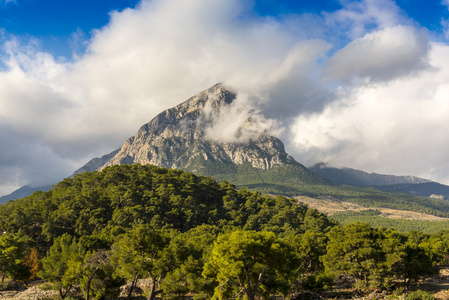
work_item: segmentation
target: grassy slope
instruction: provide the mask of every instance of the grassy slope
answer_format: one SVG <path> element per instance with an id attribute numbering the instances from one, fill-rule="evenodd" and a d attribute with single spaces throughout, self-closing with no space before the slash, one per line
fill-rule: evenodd
<path id="1" fill-rule="evenodd" d="M 296 166 L 275 167 L 269 170 L 256 169 L 247 164 L 240 165 L 217 163 L 202 160 L 191 166 L 199 174 L 212 177 L 219 181 L 226 180 L 235 184 L 239 187 L 247 186 L 251 189 L 270 194 L 280 194 L 290 196 L 297 196 L 302 195 L 314 198 L 324 197 L 339 202 L 343 201 L 354 203 L 367 208 L 386 208 L 411 211 L 443 217 L 449 217 L 449 201 L 416 196 L 405 194 L 384 192 L 373 188 L 363 188 L 348 186 L 338 186 L 329 184 L 321 178 L 300 165 Z M 344 224 L 356 221 L 362 221 L 367 222 L 376 227 L 392 227 L 401 231 L 420 230 L 427 232 L 434 232 L 449 225 L 449 221 L 407 220 L 396 220 L 382 217 L 377 214 L 367 216 L 365 212 L 355 213 L 338 213 L 332 217 Z"/>
<path id="2" fill-rule="evenodd" d="M 363 222 L 368 223 L 372 226 L 378 228 L 382 227 L 393 228 L 397 229 L 400 232 L 408 232 L 414 230 L 429 234 L 435 233 L 443 229 L 447 229 L 449 226 L 449 220 L 443 221 L 416 220 L 393 219 L 389 218 L 381 217 L 379 212 L 375 210 L 365 210 L 367 211 L 355 212 L 345 212 L 334 214 L 330 218 L 337 221 L 343 225 L 349 224 L 355 222 Z"/>
<path id="3" fill-rule="evenodd" d="M 331 197 L 337 201 L 345 201 L 355 203 L 367 207 L 381 207 L 404 210 L 414 211 L 444 217 L 449 217 L 449 201 L 398 193 L 390 193 L 381 191 L 374 188 L 364 188 L 348 186 L 338 186 L 327 184 L 325 180 L 300 165 L 278 166 L 269 170 L 263 170 L 251 167 L 249 164 L 240 165 L 217 163 L 202 160 L 191 166 L 191 169 L 196 169 L 198 174 L 212 177 L 219 181 L 226 180 L 240 187 L 246 186 L 252 189 L 269 194 L 281 194 L 289 196 L 294 196 L 303 195 L 315 198 L 325 196 Z"/>

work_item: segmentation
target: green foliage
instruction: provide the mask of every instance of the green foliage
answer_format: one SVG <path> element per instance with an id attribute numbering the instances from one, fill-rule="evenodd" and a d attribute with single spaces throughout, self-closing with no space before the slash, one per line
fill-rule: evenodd
<path id="1" fill-rule="evenodd" d="M 272 232 L 260 231 L 262 232 L 248 231 L 235 231 L 231 233 L 219 236 L 214 245 L 211 256 L 204 269 L 203 275 L 206 277 L 216 278 L 217 284 L 212 299 L 226 299 L 244 296 L 243 298 L 253 300 L 261 296 L 266 299 L 272 292 L 279 292 L 286 295 L 290 287 L 290 280 L 294 272 L 299 266 L 299 260 L 295 255 L 292 247 L 283 241 L 279 239 Z"/>
<path id="2" fill-rule="evenodd" d="M 219 231 L 218 226 L 202 225 L 190 230 L 189 232 L 179 234 L 172 239 L 170 243 L 169 248 L 176 260 L 177 264 L 172 272 L 168 273 L 161 287 L 164 291 L 164 299 L 177 299 L 189 293 L 196 294 L 195 298 L 201 299 L 213 294 L 214 283 L 212 279 L 203 278 L 202 274 L 203 268 L 211 253 L 213 245 Z"/>
<path id="3" fill-rule="evenodd" d="M 321 257 L 328 273 L 345 273 L 351 275 L 358 280 L 359 286 L 389 287 L 395 279 L 400 279 L 407 283 L 435 275 L 438 271 L 432 258 L 433 250 L 424 248 L 429 246 L 427 237 L 414 233 L 407 236 L 399 233 L 395 230 L 371 228 L 367 223 L 353 223 L 342 227 L 335 227 L 329 233 L 329 240 L 326 254 Z"/>
<path id="4" fill-rule="evenodd" d="M 42 270 L 38 273 L 40 277 L 48 282 L 46 288 L 56 290 L 58 291 L 61 298 L 64 299 L 70 292 L 73 287 L 77 282 L 77 277 L 69 273 L 68 270 L 72 259 L 76 258 L 82 252 L 76 240 L 67 234 L 63 234 L 63 235 L 55 239 L 53 245 L 51 246 L 47 255 L 42 261 Z"/>
<path id="5" fill-rule="evenodd" d="M 334 284 L 333 275 L 322 272 L 318 272 L 316 273 L 306 274 L 300 278 L 295 287 L 295 290 L 299 291 L 302 290 L 309 290 L 316 291 L 320 292 L 324 290 L 330 290 Z"/>
<path id="6" fill-rule="evenodd" d="M 238 165 L 231 163 L 226 163 L 210 160 L 206 160 L 201 156 L 195 161 L 189 160 L 189 166 L 185 169 L 188 171 L 196 170 L 196 173 L 205 176 L 210 176 L 219 181 L 227 181 L 232 182 L 240 187 L 257 185 L 266 186 L 279 186 L 279 188 L 286 188 L 304 184 L 325 184 L 327 181 L 299 164 L 277 165 L 267 170 L 253 167 L 250 163 L 245 163 Z M 262 184 L 267 182 L 268 185 Z"/>
<path id="7" fill-rule="evenodd" d="M 437 275 L 439 271 L 438 267 L 432 263 L 431 258 L 420 245 L 409 241 L 405 246 L 404 253 L 400 262 L 395 265 L 395 272 L 402 278 L 407 285 L 410 282 L 417 282 L 419 279 Z"/>
<path id="8" fill-rule="evenodd" d="M 132 285 L 129 294 L 130 297 L 133 288 L 140 277 L 146 278 L 150 278 L 152 285 L 152 294 L 159 289 L 160 285 L 167 273 L 171 271 L 176 261 L 171 257 L 167 250 L 170 240 L 169 233 L 163 230 L 155 229 L 146 224 L 139 224 L 127 233 L 117 242 L 112 246 L 112 255 L 111 260 L 113 264 L 117 269 L 118 274 L 131 281 Z"/>
<path id="9" fill-rule="evenodd" d="M 321 213 L 284 196 L 271 197 L 245 188 L 238 189 L 224 180 L 220 185 L 214 180 L 181 171 L 140 165 L 125 165 L 105 168 L 102 172 L 84 173 L 62 181 L 47 192 L 38 192 L 29 197 L 0 205 L 0 229 L 9 233 L 0 236 L 0 272 L 13 279 L 28 278 L 30 269 L 37 266 L 38 258 L 46 254 L 39 274 L 47 283 L 47 287 L 58 291 L 61 298 L 70 296 L 76 287 L 83 292 L 85 299 L 115 297 L 119 292 L 118 288 L 127 279 L 131 284 L 130 296 L 139 278 L 150 279 L 150 287 L 146 291 L 148 298 L 180 299 L 185 296 L 192 296 L 196 299 L 219 298 L 267 298 L 273 293 L 287 293 L 304 289 L 322 290 L 332 286 L 332 273 L 347 273 L 355 277 L 361 286 L 389 286 L 392 280 L 415 281 L 432 275 L 436 265 L 449 261 L 449 230 L 430 235 L 416 233 L 404 235 L 392 230 L 374 228 L 367 224 L 354 224 L 341 227 Z M 350 188 L 302 185 L 303 194 L 327 193 L 341 198 L 373 200 L 373 204 L 390 198 L 371 189 L 360 190 Z M 298 189 L 299 182 L 286 179 L 272 186 Z M 397 197 L 398 203 L 403 201 L 404 205 L 415 205 L 414 199 Z M 366 219 L 378 217 L 378 211 L 368 211 L 362 216 Z M 35 246 L 37 250 L 31 257 L 28 250 Z M 257 176 L 269 176 L 261 173 Z"/>
<path id="10" fill-rule="evenodd" d="M 367 223 L 354 223 L 343 227 L 335 227 L 329 233 L 329 240 L 327 248 L 327 252 L 323 257 L 323 262 L 328 272 L 343 272 L 351 275 L 358 280 L 358 284 L 362 286 L 368 287 L 372 285 L 381 286 L 388 282 L 391 272 L 392 267 L 400 258 L 400 247 L 401 241 L 399 236 L 390 232 L 371 228 Z"/>
<path id="11" fill-rule="evenodd" d="M 409 194 L 393 193 L 384 192 L 373 188 L 364 188 L 348 186 L 339 186 L 319 184 L 291 184 L 287 183 L 267 184 L 259 184 L 248 185 L 249 188 L 258 190 L 267 193 L 274 193 L 292 196 L 297 196 L 302 195 L 314 198 L 322 196 L 327 196 L 339 201 L 345 201 L 357 204 L 366 207 L 380 207 L 404 210 L 409 210 L 444 217 L 449 217 L 449 201 L 425 197 L 414 196 Z"/>
<path id="12" fill-rule="evenodd" d="M 372 210 L 366 210 L 368 211 L 354 212 L 346 212 L 334 214 L 329 218 L 343 225 L 347 225 L 356 222 L 365 222 L 376 228 L 383 228 L 381 227 L 394 228 L 400 232 L 405 233 L 412 231 L 417 231 L 425 233 L 436 233 L 441 230 L 449 227 L 449 221 L 440 221 L 418 220 L 394 219 L 382 217 L 379 216 L 380 212 Z"/>
<path id="13" fill-rule="evenodd" d="M 405 300 L 434 300 L 435 298 L 431 293 L 421 290 L 418 290 L 411 292 L 406 295 Z"/>
<path id="14" fill-rule="evenodd" d="M 4 233 L 0 235 L 0 276 L 2 276 L 2 283 L 5 277 L 15 280 L 25 280 L 30 277 L 30 273 L 28 268 L 24 263 L 24 259 L 29 241 L 27 238 L 20 233 Z"/>
<path id="15" fill-rule="evenodd" d="M 68 269 L 66 273 L 70 278 L 76 278 L 83 292 L 85 299 L 89 300 L 92 295 L 96 299 L 102 299 L 106 297 L 117 297 L 120 291 L 120 286 L 126 282 L 123 278 L 115 276 L 115 268 L 110 263 L 110 253 L 106 250 L 100 250 L 98 251 L 94 251 L 80 252 L 73 256 L 68 265 Z"/>

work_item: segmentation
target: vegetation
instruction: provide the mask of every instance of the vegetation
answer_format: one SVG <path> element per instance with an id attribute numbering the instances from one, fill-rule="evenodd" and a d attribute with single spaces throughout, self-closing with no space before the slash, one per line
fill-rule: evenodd
<path id="1" fill-rule="evenodd" d="M 376 228 L 380 228 L 384 227 L 389 228 L 393 228 L 403 233 L 406 233 L 414 230 L 429 234 L 436 233 L 449 227 L 449 220 L 441 221 L 419 220 L 393 219 L 379 216 L 381 212 L 374 210 L 365 210 L 367 211 L 353 212 L 345 212 L 333 214 L 330 218 L 339 223 L 345 225 L 357 222 L 365 222 Z"/>
<path id="2" fill-rule="evenodd" d="M 364 188 L 348 186 L 318 185 L 309 185 L 309 184 L 290 186 L 291 185 L 270 185 L 258 184 L 256 185 L 248 185 L 249 188 L 256 189 L 261 192 L 294 196 L 302 195 L 314 198 L 326 196 L 334 199 L 337 201 L 344 201 L 354 203 L 366 207 L 379 207 L 404 210 L 408 210 L 443 217 L 449 217 L 449 201 L 438 199 L 425 197 L 415 196 L 409 194 L 393 193 L 384 192 L 373 188 Z"/>
<path id="3" fill-rule="evenodd" d="M 125 281 L 129 283 L 128 298 L 141 289 L 149 300 L 161 296 L 165 299 L 177 299 L 190 294 L 196 299 L 266 299 L 275 294 L 291 295 L 305 289 L 318 291 L 332 287 L 334 279 L 343 274 L 353 278 L 357 288 L 386 287 L 402 282 L 406 286 L 432 275 L 438 270 L 438 265 L 447 263 L 449 259 L 449 231 L 443 231 L 430 235 L 422 233 L 404 234 L 392 229 L 374 228 L 365 223 L 339 225 L 322 214 L 283 196 L 270 197 L 244 188 L 237 190 L 235 186 L 225 181 L 220 184 L 214 180 L 181 171 L 138 165 L 125 165 L 105 168 L 102 172 L 84 173 L 62 181 L 47 192 L 38 192 L 29 197 L 10 202 L 0 207 L 0 260 L 2 278 L 29 281 L 37 275 L 46 281 L 45 288 L 56 290 L 61 299 L 76 295 L 85 299 L 100 299 L 116 297 Z M 139 285 L 139 279 L 147 279 L 148 285 Z"/>

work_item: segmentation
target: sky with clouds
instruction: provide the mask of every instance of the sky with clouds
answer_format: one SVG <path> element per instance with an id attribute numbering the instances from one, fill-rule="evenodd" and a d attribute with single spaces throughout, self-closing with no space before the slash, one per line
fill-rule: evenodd
<path id="1" fill-rule="evenodd" d="M 178 104 L 220 81 L 244 96 L 252 111 L 257 111 L 264 124 L 277 124 L 274 132 L 285 142 L 287 151 L 306 166 L 321 161 L 337 167 L 350 167 L 378 173 L 418 176 L 449 184 L 449 81 L 449 0 L 348 0 L 300 1 L 248 0 L 89 0 L 71 1 L 49 0 L 0 0 L 0 196 L 26 184 L 37 185 L 55 183 L 70 174 L 90 159 L 108 153 L 117 148 L 141 126 L 163 110 Z"/>

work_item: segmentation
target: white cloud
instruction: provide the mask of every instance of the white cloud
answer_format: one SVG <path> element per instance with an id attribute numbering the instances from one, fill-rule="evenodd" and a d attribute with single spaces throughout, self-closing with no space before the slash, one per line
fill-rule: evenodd
<path id="1" fill-rule="evenodd" d="M 26 135 L 44 145 L 57 157 L 81 164 L 95 155 L 99 155 L 118 147 L 142 125 L 164 109 L 171 107 L 218 82 L 225 82 L 238 90 L 250 93 L 258 91 L 259 99 L 269 96 L 272 90 L 281 89 L 284 94 L 290 94 L 282 85 L 295 89 L 304 81 L 312 82 L 318 95 L 323 87 L 308 74 L 313 71 L 314 61 L 322 57 L 329 48 L 328 44 L 321 40 L 306 38 L 309 19 L 281 20 L 258 17 L 253 14 L 251 1 L 194 0 L 190 1 L 183 0 L 165 1 L 144 1 L 136 8 L 112 13 L 110 24 L 95 32 L 84 56 L 78 54 L 72 62 L 59 60 L 42 50 L 36 40 L 25 41 L 9 36 L 4 44 L 4 63 L 8 69 L 0 74 L 0 120 L 20 135 Z M 309 97 L 310 107 L 320 107 L 321 99 L 315 100 Z M 41 169 L 40 178 L 50 178 L 50 170 Z M 73 36 L 74 43 L 83 35 L 78 31 Z M 283 98 L 278 98 L 278 104 L 282 107 Z M 27 183 L 26 180 L 17 180 L 17 184 Z M 24 158 L 16 157 L 17 162 Z"/>
<path id="2" fill-rule="evenodd" d="M 294 142 L 298 149 L 298 154 L 309 163 L 320 161 L 329 162 L 334 165 L 357 168 L 364 170 L 403 175 L 411 174 L 442 181 L 449 184 L 449 163 L 446 150 L 449 146 L 447 135 L 449 128 L 447 117 L 449 113 L 449 103 L 446 96 L 449 91 L 449 46 L 442 44 L 433 44 L 430 54 L 430 63 L 433 68 L 415 75 L 394 80 L 387 83 L 359 87 L 342 94 L 339 101 L 327 107 L 323 113 L 298 117 L 292 129 L 295 134 Z"/>
<path id="3" fill-rule="evenodd" d="M 425 69 L 429 38 L 424 30 L 415 28 L 391 0 L 342 1 L 344 8 L 334 13 L 296 15 L 274 18 L 257 16 L 252 9 L 253 1 L 225 0 L 145 0 L 136 8 L 112 13 L 110 23 L 93 34 L 93 38 L 86 44 L 80 31 L 73 34 L 75 57 L 73 61 L 59 60 L 45 52 L 35 40 L 25 41 L 6 35 L 1 57 L 7 69 L 0 73 L 0 127 L 9 129 L 0 137 L 2 146 L 16 140 L 10 150 L 19 149 L 7 164 L 0 165 L 0 186 L 15 186 L 39 180 L 51 181 L 95 156 L 105 154 L 119 146 L 141 126 L 160 112 L 219 82 L 223 82 L 248 96 L 250 110 L 239 107 L 243 121 L 253 111 L 263 121 L 273 118 L 287 126 L 295 119 L 294 134 L 296 144 L 289 144 L 299 161 L 329 160 L 337 164 L 374 168 L 375 158 L 384 157 L 392 172 L 430 170 L 435 178 L 445 178 L 445 173 L 437 170 L 446 160 L 435 149 L 427 160 L 415 160 L 423 140 L 433 149 L 443 145 L 444 138 L 434 139 L 419 127 L 441 133 L 445 127 L 442 114 L 432 113 L 428 120 L 409 111 L 398 117 L 396 108 L 403 113 L 406 106 L 420 112 L 429 104 L 441 106 L 444 113 L 444 101 L 426 95 L 443 94 L 445 74 L 449 67 L 444 60 L 445 45 L 433 45 L 430 63 L 434 70 Z M 405 163 L 406 158 L 394 160 L 394 149 L 418 149 L 409 157 L 410 165 Z M 39 167 L 25 167 L 23 162 L 42 161 Z M 322 82 L 322 76 L 342 80 Z M 79 45 L 88 47 L 85 54 L 77 50 Z M 382 125 L 370 126 L 377 123 L 378 117 L 383 120 Z M 232 131 L 221 133 L 232 139 Z M 363 154 L 354 157 L 356 150 Z M 257 126 L 248 132 L 260 130 Z"/>
<path id="4" fill-rule="evenodd" d="M 219 112 L 212 110 L 208 102 L 204 108 L 203 117 L 199 120 L 205 124 L 204 132 L 207 139 L 228 143 L 245 143 L 251 140 L 257 139 L 262 133 L 276 134 L 279 129 L 276 121 L 272 119 L 268 119 L 262 116 L 257 108 L 253 106 L 253 102 L 247 94 L 239 93 L 234 101 L 229 106 L 221 108 Z"/>
<path id="5" fill-rule="evenodd" d="M 336 52 L 328 62 L 325 72 L 326 77 L 332 79 L 341 79 L 345 80 L 357 78 L 363 79 L 382 80 L 388 80 L 400 76 L 408 75 L 413 72 L 427 67 L 427 53 L 429 45 L 427 33 L 425 30 L 418 30 L 410 26 L 404 26 L 400 25 L 383 29 L 369 33 L 351 42 L 342 49 Z"/>
<path id="6" fill-rule="evenodd" d="M 359 1 L 341 0 L 340 2 L 343 6 L 343 8 L 334 13 L 330 13 L 326 14 L 326 21 L 328 26 L 336 28 L 335 31 L 343 32 L 351 39 L 355 39 L 364 35 L 368 32 L 374 29 L 383 29 L 400 25 L 409 25 L 412 23 L 392 0 L 363 0 Z"/>

